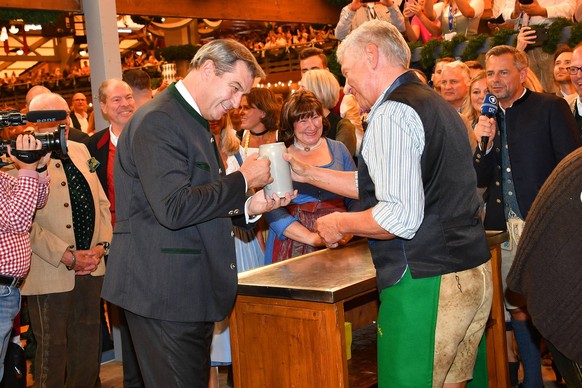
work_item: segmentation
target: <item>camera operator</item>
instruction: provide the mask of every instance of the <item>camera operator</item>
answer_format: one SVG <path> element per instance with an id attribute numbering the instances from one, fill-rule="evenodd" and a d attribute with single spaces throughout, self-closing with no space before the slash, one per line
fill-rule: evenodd
<path id="1" fill-rule="evenodd" d="M 20 286 L 23 282 L 29 270 L 31 257 L 31 249 L 29 232 L 36 209 L 42 208 L 46 204 L 49 190 L 49 179 L 47 167 L 51 153 L 48 153 L 38 161 L 30 163 L 26 163 L 13 156 L 8 144 L 8 153 L 18 170 L 17 177 L 11 176 L 0 170 L 0 331 L 1 341 L 0 364 L 0 381 L 4 374 L 4 360 L 12 329 L 14 318 L 20 310 Z M 29 134 L 20 134 L 16 139 L 16 149 L 25 151 L 42 149 L 41 141 Z"/>
<path id="2" fill-rule="evenodd" d="M 98 179 L 93 161 L 85 145 L 74 141 L 67 141 L 67 153 L 53 152 L 52 160 L 48 167 L 51 177 L 51 194 L 45 207 L 37 211 L 30 232 L 32 252 L 30 270 L 21 292 L 28 297 L 29 312 L 32 331 L 37 341 L 35 364 L 44 366 L 35 368 L 34 378 L 37 386 L 58 387 L 70 386 L 83 387 L 93 387 L 97 385 L 99 376 L 99 301 L 105 266 L 102 258 L 107 252 L 112 235 L 112 231 L 108 201 Z M 33 98 L 29 105 L 29 112 L 52 111 L 69 111 L 68 103 L 58 94 L 42 93 Z M 39 121 L 32 124 L 37 134 L 51 133 L 61 126 L 70 127 L 70 117 L 66 117 L 53 121 Z"/>

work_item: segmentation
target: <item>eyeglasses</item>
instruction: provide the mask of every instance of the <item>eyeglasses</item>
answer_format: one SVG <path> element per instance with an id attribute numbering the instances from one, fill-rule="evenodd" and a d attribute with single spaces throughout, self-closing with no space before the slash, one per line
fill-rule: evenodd
<path id="1" fill-rule="evenodd" d="M 582 71 L 582 67 L 570 66 L 566 68 L 566 69 L 570 75 L 578 75 L 576 74 L 580 71 Z"/>

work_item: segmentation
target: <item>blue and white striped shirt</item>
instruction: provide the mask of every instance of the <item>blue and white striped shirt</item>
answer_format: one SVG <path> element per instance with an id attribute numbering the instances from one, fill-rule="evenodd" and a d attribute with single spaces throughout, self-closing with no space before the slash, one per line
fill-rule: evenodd
<path id="1" fill-rule="evenodd" d="M 375 194 L 378 202 L 372 210 L 372 214 L 377 223 L 385 230 L 401 238 L 410 239 L 414 237 L 423 220 L 424 212 L 424 194 L 421 167 L 421 158 L 425 144 L 425 134 L 420 117 L 410 106 L 394 101 L 383 101 L 384 92 L 381 97 L 373 105 L 368 116 L 368 125 L 362 141 L 362 156 L 368 167 L 371 178 L 375 185 Z"/>

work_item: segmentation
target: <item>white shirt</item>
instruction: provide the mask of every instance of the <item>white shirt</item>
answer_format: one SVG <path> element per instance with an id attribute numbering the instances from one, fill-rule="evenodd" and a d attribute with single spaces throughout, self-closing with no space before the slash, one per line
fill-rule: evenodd
<path id="1" fill-rule="evenodd" d="M 110 141 L 116 148 L 118 143 L 119 137 L 115 135 L 111 128 L 111 124 L 109 127 Z"/>
<path id="2" fill-rule="evenodd" d="M 392 8 L 389 8 L 384 5 L 379 3 L 369 4 L 372 8 L 372 12 L 366 3 L 356 11 L 349 10 L 349 6 L 343 7 L 335 31 L 335 37 L 340 40 L 342 40 L 354 29 L 365 22 L 373 19 L 377 19 L 387 21 L 391 23 L 401 32 L 405 32 L 404 16 L 403 16 L 398 7 L 402 1 L 395 0 Z"/>
<path id="3" fill-rule="evenodd" d="M 544 24 L 551 24 L 555 18 L 562 17 L 568 19 L 572 19 L 576 6 L 576 0 L 538 0 L 539 5 L 547 9 L 547 17 L 536 16 L 530 17 L 524 13 L 522 23 L 518 23 L 520 18 L 518 15 L 518 21 L 515 25 L 523 25 L 521 26 Z M 512 1 L 506 1 L 501 13 L 506 21 L 511 19 L 511 14 L 514 10 L 516 4 Z"/>
<path id="4" fill-rule="evenodd" d="M 80 129 L 84 132 L 86 133 L 87 132 L 89 123 L 88 122 L 88 116 L 86 113 L 82 114 L 79 114 L 73 111 L 73 112 L 78 120 L 79 123 L 81 127 Z"/>

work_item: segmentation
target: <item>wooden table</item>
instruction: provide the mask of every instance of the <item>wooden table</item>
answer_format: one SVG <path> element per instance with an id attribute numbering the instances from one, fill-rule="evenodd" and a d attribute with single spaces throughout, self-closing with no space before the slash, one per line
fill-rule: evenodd
<path id="1" fill-rule="evenodd" d="M 366 240 L 360 240 L 338 249 L 326 249 L 240 274 L 237 300 L 230 320 L 231 340 L 235 386 L 239 388 L 270 387 L 311 387 L 315 388 L 368 387 L 376 382 L 375 360 L 376 350 L 374 325 L 378 310 L 378 298 L 374 268 Z M 348 362 L 346 358 L 345 322 L 351 322 L 354 337 L 359 345 L 352 347 L 352 359 Z M 487 330 L 497 332 L 493 345 L 496 354 L 505 343 L 505 329 L 500 333 L 499 318 L 495 317 L 495 324 L 489 326 Z M 495 238 L 489 237 L 492 253 L 504 239 L 498 232 Z M 500 361 L 495 368 L 495 375 L 502 373 Z"/>

